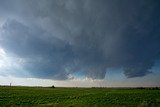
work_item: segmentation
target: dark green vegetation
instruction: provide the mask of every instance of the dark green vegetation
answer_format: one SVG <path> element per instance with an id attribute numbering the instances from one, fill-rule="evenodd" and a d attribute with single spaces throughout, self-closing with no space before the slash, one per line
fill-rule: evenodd
<path id="1" fill-rule="evenodd" d="M 131 107 L 129 106 L 136 107 L 160 107 L 160 90 L 156 89 L 155 90 L 147 89 L 117 89 L 97 88 L 50 88 L 20 87 L 0 87 L 0 107 L 7 106 L 36 106 L 45 107 L 49 106 L 62 107 L 111 107 L 109 106 L 118 107 Z"/>

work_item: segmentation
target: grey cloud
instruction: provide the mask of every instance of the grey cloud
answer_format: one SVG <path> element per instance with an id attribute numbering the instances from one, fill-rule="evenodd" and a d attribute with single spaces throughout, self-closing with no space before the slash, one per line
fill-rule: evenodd
<path id="1" fill-rule="evenodd" d="M 160 35 L 160 19 L 158 1 L 154 2 L 150 0 L 147 1 L 143 0 L 140 1 L 136 0 L 132 1 L 124 0 L 121 1 L 117 0 L 109 1 L 111 0 L 86 0 L 58 0 L 40 1 L 34 0 L 28 1 L 24 0 L 20 1 L 17 0 L 12 4 L 5 2 L 6 7 L 3 8 L 3 13 L 12 13 L 11 20 L 7 20 L 3 27 L 4 33 L 0 35 L 3 39 L 0 44 L 5 50 L 16 55 L 18 57 L 25 58 L 24 68 L 26 69 L 36 77 L 42 78 L 59 79 L 67 79 L 68 75 L 83 69 L 85 72 L 85 76 L 95 79 L 101 79 L 105 77 L 107 67 L 108 68 L 124 68 L 124 73 L 128 78 L 135 77 L 140 77 L 151 73 L 150 69 L 154 66 L 154 63 L 157 58 L 156 56 L 160 53 Z M 10 4 L 13 9 L 12 11 L 10 8 Z"/>
<path id="2" fill-rule="evenodd" d="M 26 26 L 14 20 L 9 20 L 3 27 L 3 31 L 4 31 L 1 35 L 1 36 L 3 39 L 1 43 L 1 45 L 7 52 L 8 53 L 16 55 L 16 57 L 23 58 L 25 61 L 23 63 L 25 69 L 29 70 L 30 73 L 36 76 L 41 77 L 45 77 L 49 78 L 51 75 L 51 77 L 55 74 L 59 74 L 59 73 L 64 75 L 65 71 L 64 72 L 64 67 L 66 63 L 71 63 L 72 57 L 73 57 L 72 53 L 73 53 L 69 44 L 64 41 L 58 39 L 54 37 L 50 37 L 53 35 L 50 35 L 40 29 L 33 30 Z"/>

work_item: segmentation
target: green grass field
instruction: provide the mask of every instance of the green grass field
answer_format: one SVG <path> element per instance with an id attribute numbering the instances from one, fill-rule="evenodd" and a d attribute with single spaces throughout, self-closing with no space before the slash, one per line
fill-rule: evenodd
<path id="1" fill-rule="evenodd" d="M 1 85 L 0 90 L 0 107 L 13 106 L 23 106 L 28 107 L 32 106 L 45 107 L 94 107 L 142 107 L 160 107 L 160 90 L 140 89 L 117 89 L 97 88 L 51 88 L 21 87 L 2 87 Z"/>

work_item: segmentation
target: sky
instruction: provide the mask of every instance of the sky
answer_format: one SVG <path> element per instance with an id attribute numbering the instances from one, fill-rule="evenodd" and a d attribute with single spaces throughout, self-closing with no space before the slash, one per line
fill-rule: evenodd
<path id="1" fill-rule="evenodd" d="M 160 17 L 159 10 L 160 0 L 81 0 L 13 0 L 15 1 L 7 0 L 1 0 L 0 3 L 0 81 L 0 85 L 8 85 L 11 83 L 14 85 L 37 86 L 50 86 L 54 84 L 55 86 L 70 87 L 131 87 L 160 86 Z"/>

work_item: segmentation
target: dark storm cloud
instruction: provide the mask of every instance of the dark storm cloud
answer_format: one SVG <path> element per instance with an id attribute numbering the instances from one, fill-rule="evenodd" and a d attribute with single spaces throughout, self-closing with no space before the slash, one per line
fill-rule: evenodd
<path id="1" fill-rule="evenodd" d="M 51 78 L 52 76 L 56 76 L 60 74 L 66 75 L 64 71 L 66 71 L 64 69 L 66 62 L 69 63 L 73 56 L 71 48 L 69 44 L 62 40 L 58 39 L 54 37 L 50 37 L 53 35 L 47 33 L 40 29 L 31 29 L 21 23 L 20 23 L 15 20 L 8 20 L 3 27 L 2 39 L 1 46 L 6 49 L 5 50 L 10 52 L 10 54 L 14 54 L 17 56 L 15 57 L 23 58 L 25 61 L 23 63 L 25 69 L 29 70 L 30 73 L 34 75 L 40 77 L 44 77 Z"/>
<path id="2" fill-rule="evenodd" d="M 0 11 L 3 19 L 7 19 L 2 28 L 2 32 L 0 36 L 0 46 L 9 53 L 16 55 L 16 57 L 24 59 L 23 68 L 29 71 L 34 77 L 56 79 L 68 79 L 70 74 L 83 70 L 85 76 L 95 79 L 101 79 L 105 77 L 107 67 L 108 68 L 124 68 L 124 73 L 128 78 L 135 77 L 140 77 L 149 74 L 160 51 L 159 47 L 160 45 L 160 18 L 159 11 L 160 9 L 158 1 L 144 0 L 137 0 L 132 1 L 124 0 L 121 1 L 117 0 L 53 0 L 55 1 L 49 0 L 47 1 L 43 0 L 39 1 L 35 0 L 17 0 L 12 3 L 6 0 L 7 1 L 1 1 Z"/>

